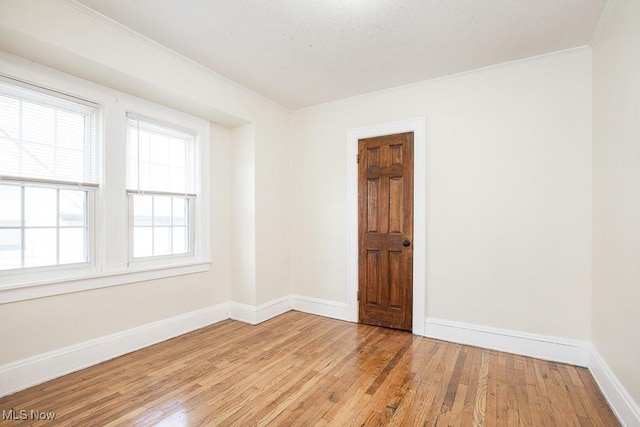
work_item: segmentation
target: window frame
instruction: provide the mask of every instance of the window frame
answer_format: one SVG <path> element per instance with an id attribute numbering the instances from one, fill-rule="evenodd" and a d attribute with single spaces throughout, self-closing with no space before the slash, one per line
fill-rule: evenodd
<path id="1" fill-rule="evenodd" d="M 60 265 L 30 268 L 28 272 L 21 269 L 0 271 L 0 304 L 69 293 L 209 271 L 211 266 L 210 253 L 211 244 L 210 227 L 209 139 L 210 121 L 183 112 L 63 73 L 35 63 L 0 52 L 1 78 L 59 93 L 73 100 L 79 99 L 101 106 L 97 119 L 97 130 L 99 153 L 99 181 L 103 184 L 95 191 L 89 191 L 87 204 L 94 206 L 87 219 L 91 231 L 89 235 L 92 252 L 91 262 L 86 264 Z M 126 195 L 126 177 L 122 172 L 126 167 L 126 115 L 127 111 L 134 111 L 146 117 L 153 117 L 164 123 L 174 123 L 184 129 L 193 129 L 197 134 L 195 138 L 196 161 L 195 180 L 197 201 L 193 214 L 194 230 L 198 230 L 193 240 L 193 254 L 168 259 L 138 260 L 129 264 L 128 253 L 128 201 Z"/>
<path id="2" fill-rule="evenodd" d="M 196 237 L 195 222 L 196 217 L 195 215 L 197 200 L 197 195 L 185 195 L 174 193 L 152 192 L 135 192 L 128 189 L 127 196 L 129 203 L 128 209 L 129 225 L 128 230 L 129 244 L 128 251 L 129 257 L 128 266 L 143 265 L 150 265 L 156 260 L 162 262 L 172 260 L 189 259 L 194 257 L 195 251 L 195 235 Z M 189 223 L 189 250 L 183 253 L 143 256 L 145 257 L 134 257 L 134 207 L 133 196 L 140 195 L 179 197 L 183 197 L 189 200 L 189 210 L 188 215 Z"/>
<path id="3" fill-rule="evenodd" d="M 25 266 L 0 270 L 0 283 L 21 278 L 39 277 L 39 275 L 53 273 L 64 270 L 78 270 L 90 268 L 94 268 L 96 264 L 96 241 L 95 237 L 96 225 L 96 193 L 100 188 L 100 167 L 102 159 L 101 154 L 102 141 L 99 130 L 101 125 L 102 105 L 93 101 L 58 90 L 49 88 L 36 83 L 30 82 L 0 73 L 0 84 L 8 88 L 9 96 L 19 100 L 37 104 L 66 111 L 71 111 L 84 116 L 90 120 L 85 125 L 84 145 L 89 144 L 90 148 L 95 150 L 94 157 L 95 165 L 89 166 L 89 173 L 93 178 L 88 180 L 94 182 L 77 182 L 48 178 L 40 178 L 5 175 L 0 170 L 0 184 L 13 185 L 21 187 L 21 223 L 19 227 L 6 227 L 19 229 L 21 233 L 21 240 L 23 245 L 25 229 L 32 228 L 25 225 L 24 198 L 24 187 L 38 187 L 54 189 L 58 192 L 62 189 L 82 190 L 86 192 L 85 210 L 86 232 L 85 248 L 86 254 L 86 261 L 82 262 L 63 264 L 58 263 L 40 266 Z M 59 234 L 60 226 L 57 219 L 56 226 L 47 227 L 56 229 L 56 257 L 59 258 Z M 24 247 L 21 246 L 21 257 L 24 258 Z M 95 134 L 86 134 L 93 129 Z"/>
<path id="4" fill-rule="evenodd" d="M 20 188 L 29 187 L 39 187 L 59 190 L 77 190 L 86 192 L 85 209 L 85 219 L 86 225 L 82 227 L 86 229 L 86 261 L 82 262 L 59 264 L 61 263 L 40 266 L 28 267 L 23 267 L 0 270 L 0 278 L 19 276 L 27 276 L 30 274 L 47 273 L 67 269 L 93 268 L 96 264 L 96 220 L 96 192 L 99 187 L 91 185 L 77 186 L 72 184 L 56 181 L 41 180 L 0 177 L 0 185 L 6 184 L 10 185 L 14 185 Z M 33 228 L 24 225 L 24 212 L 22 212 L 22 224 L 18 227 L 0 227 L 4 229 L 9 228 L 19 228 L 23 234 L 25 229 Z M 62 227 L 58 224 L 54 226 L 44 228 L 54 228 L 57 230 L 67 227 Z M 24 191 L 21 197 L 24 204 Z M 24 251 L 23 247 L 20 251 Z"/>
<path id="5" fill-rule="evenodd" d="M 128 235 L 129 239 L 128 254 L 128 266 L 145 265 L 153 265 L 158 262 L 162 262 L 191 259 L 195 256 L 196 218 L 199 185 L 198 174 L 199 155 L 198 133 L 184 126 L 166 122 L 160 119 L 151 117 L 132 111 L 127 111 L 127 153 L 126 168 L 128 211 Z M 190 136 L 188 156 L 192 162 L 192 178 L 193 182 L 185 185 L 191 185 L 190 190 L 183 193 L 168 191 L 140 189 L 140 181 L 138 176 L 137 183 L 138 189 L 131 189 L 128 184 L 130 177 L 130 160 L 129 120 L 136 120 L 150 126 L 156 126 L 172 133 L 179 137 L 184 136 Z M 189 239 L 189 247 L 187 252 L 174 254 L 153 255 L 141 257 L 134 257 L 135 241 L 134 232 L 135 228 L 134 213 L 134 199 L 136 195 L 147 196 L 183 197 L 189 201 L 188 231 Z M 152 226 L 152 231 L 156 227 Z"/>

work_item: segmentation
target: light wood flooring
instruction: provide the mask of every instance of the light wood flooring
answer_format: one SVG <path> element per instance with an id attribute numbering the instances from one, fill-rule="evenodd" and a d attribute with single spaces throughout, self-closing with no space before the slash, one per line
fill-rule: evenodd
<path id="1" fill-rule="evenodd" d="M 23 411 L 56 412 L 55 421 L 0 421 L 0 425 L 110 426 L 115 425 L 205 426 L 214 425 L 273 425 L 358 426 L 362 425 L 515 426 L 619 426 L 587 369 L 414 336 L 409 333 L 340 321 L 297 312 L 289 312 L 256 327 L 228 320 L 65 376 L 0 399 L 0 411 Z"/>

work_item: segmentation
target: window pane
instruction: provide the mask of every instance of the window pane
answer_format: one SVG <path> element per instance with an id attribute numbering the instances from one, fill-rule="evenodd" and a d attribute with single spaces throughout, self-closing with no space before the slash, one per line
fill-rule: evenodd
<path id="1" fill-rule="evenodd" d="M 170 166 L 181 168 L 183 171 L 185 167 L 185 150 L 186 142 L 181 139 L 172 138 L 170 142 L 169 148 L 170 152 Z"/>
<path id="2" fill-rule="evenodd" d="M 0 227 L 5 226 L 21 226 L 21 187 L 13 185 L 0 185 Z M 0 244 L 2 244 L 2 240 L 0 240 Z"/>
<path id="3" fill-rule="evenodd" d="M 4 137 L 18 140 L 20 135 L 19 132 L 20 124 L 19 126 L 20 118 L 19 112 L 20 104 L 20 100 L 5 96 L 0 96 L 0 116 L 2 119 L 0 126 L 0 137 Z"/>
<path id="4" fill-rule="evenodd" d="M 171 254 L 171 227 L 154 227 L 154 255 L 167 255 Z"/>
<path id="5" fill-rule="evenodd" d="M 127 188 L 132 189 L 138 189 L 138 163 L 136 159 L 130 160 L 128 165 L 127 182 Z"/>
<path id="6" fill-rule="evenodd" d="M 86 224 L 85 211 L 86 191 L 68 190 L 60 190 L 60 197 L 59 201 L 60 205 L 59 213 L 60 217 L 60 227 L 69 226 L 83 226 Z"/>
<path id="7" fill-rule="evenodd" d="M 188 227 L 173 227 L 173 244 L 172 250 L 174 254 L 186 253 L 189 251 L 188 244 Z"/>
<path id="8" fill-rule="evenodd" d="M 19 141 L 3 137 L 3 130 L 4 122 L 0 126 L 0 170 L 2 170 L 4 174 L 11 176 L 19 176 L 21 163 L 20 158 L 20 146 Z"/>
<path id="9" fill-rule="evenodd" d="M 163 135 L 155 134 L 151 134 L 150 144 L 152 148 L 150 152 L 150 161 L 157 164 L 165 165 L 169 165 L 169 141 L 167 137 Z"/>
<path id="10" fill-rule="evenodd" d="M 55 226 L 57 213 L 57 190 L 53 188 L 25 187 L 25 224 L 28 226 Z"/>
<path id="11" fill-rule="evenodd" d="M 193 150 L 194 137 L 182 131 L 142 120 L 130 116 L 128 124 L 128 189 L 135 190 L 145 190 L 162 192 L 193 193 L 193 174 L 195 170 L 194 157 L 190 154 Z"/>
<path id="12" fill-rule="evenodd" d="M 171 225 L 171 217 L 172 213 L 171 206 L 171 197 L 165 196 L 154 196 L 154 225 Z"/>
<path id="13" fill-rule="evenodd" d="M 155 189 L 162 191 L 168 191 L 172 188 L 170 184 L 169 166 L 152 163 L 150 165 L 150 185 Z"/>
<path id="14" fill-rule="evenodd" d="M 47 178 L 56 177 L 55 156 L 55 146 L 38 143 L 29 143 L 25 142 L 20 147 L 20 176 L 25 176 L 41 178 Z"/>
<path id="15" fill-rule="evenodd" d="M 186 225 L 188 199 L 183 198 L 179 197 L 173 197 L 173 225 Z"/>
<path id="16" fill-rule="evenodd" d="M 153 256 L 153 244 L 152 240 L 153 236 L 153 229 L 149 227 L 134 227 L 134 258 Z"/>
<path id="17" fill-rule="evenodd" d="M 23 119 L 23 141 L 34 142 L 44 144 L 53 145 L 55 140 L 55 109 L 50 107 L 29 103 L 31 102 L 23 102 L 23 110 L 22 115 Z"/>
<path id="18" fill-rule="evenodd" d="M 6 269 L 19 268 L 21 267 L 21 229 L 0 229 L 0 270 Z"/>
<path id="19" fill-rule="evenodd" d="M 151 174 L 150 169 L 151 167 L 149 163 L 142 160 L 139 164 L 139 168 L 138 172 L 139 176 L 139 189 L 152 189 L 151 178 Z M 133 188 L 138 190 L 138 187 Z"/>
<path id="20" fill-rule="evenodd" d="M 138 142 L 139 146 L 139 157 L 140 159 L 148 162 L 150 158 L 150 137 L 149 133 L 144 131 L 140 131 L 139 135 L 135 132 L 135 137 Z"/>
<path id="21" fill-rule="evenodd" d="M 44 93 L 37 89 L 32 90 L 0 82 L 0 170 L 8 175 L 27 178 L 37 178 L 77 182 L 98 183 L 98 157 L 96 124 L 97 123 L 96 109 L 53 95 Z"/>
<path id="22" fill-rule="evenodd" d="M 169 181 L 170 191 L 176 193 L 184 192 L 184 189 L 187 188 L 185 177 L 185 173 L 184 169 L 172 167 L 169 170 Z"/>
<path id="23" fill-rule="evenodd" d="M 85 182 L 83 169 L 76 166 L 84 164 L 84 152 L 76 150 L 58 148 L 56 149 L 55 164 L 55 169 L 58 171 L 64 171 L 64 174 L 60 173 L 56 173 L 56 175 L 65 180 L 70 180 L 74 182 Z"/>
<path id="24" fill-rule="evenodd" d="M 134 226 L 152 225 L 152 204 L 153 196 L 133 195 L 132 198 L 133 198 L 134 214 Z"/>
<path id="25" fill-rule="evenodd" d="M 84 152 L 85 124 L 85 117 L 80 114 L 57 110 L 57 119 L 56 136 L 58 147 L 72 149 L 77 151 Z"/>
<path id="26" fill-rule="evenodd" d="M 52 265 L 56 265 L 56 229 L 25 229 L 25 266 L 30 267 Z"/>
<path id="27" fill-rule="evenodd" d="M 85 228 L 68 228 L 66 229 L 60 229 L 60 253 L 59 260 L 60 264 L 66 264 L 86 262 L 85 239 Z"/>

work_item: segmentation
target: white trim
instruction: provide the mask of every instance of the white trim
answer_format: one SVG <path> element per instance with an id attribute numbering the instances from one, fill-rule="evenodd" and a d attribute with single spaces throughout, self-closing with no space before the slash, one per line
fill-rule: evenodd
<path id="1" fill-rule="evenodd" d="M 340 320 L 350 321 L 354 321 L 349 314 L 349 305 L 346 303 L 320 299 L 298 295 L 291 295 L 291 305 L 293 310 Z"/>
<path id="2" fill-rule="evenodd" d="M 426 318 L 425 323 L 425 337 L 490 349 L 542 359 L 585 367 L 589 366 L 589 343 L 585 341 L 571 340 L 556 337 L 533 334 L 518 331 L 495 328 L 431 318 Z"/>
<path id="3" fill-rule="evenodd" d="M 291 310 L 291 298 L 289 295 L 279 298 L 257 306 L 253 306 L 236 302 L 230 302 L 230 318 L 236 320 L 253 325 L 256 325 L 275 317 L 286 312 Z"/>
<path id="4" fill-rule="evenodd" d="M 629 426 L 640 426 L 640 407 L 634 400 L 599 353 L 594 346 L 590 346 L 590 358 L 589 369 L 596 381 L 610 406 L 622 425 Z"/>
<path id="5" fill-rule="evenodd" d="M 0 366 L 0 396 L 4 396 L 64 375 L 140 349 L 224 320 L 229 317 L 228 303 L 224 303 L 194 311 L 81 343 L 45 353 L 15 362 Z"/>
<path id="6" fill-rule="evenodd" d="M 6 285 L 0 285 L 0 304 L 83 291 L 170 277 L 209 271 L 210 267 L 210 261 L 202 261 L 140 269 L 136 271 L 126 271 L 103 273 L 94 273 L 88 272 L 84 275 L 31 282 Z"/>
<path id="7" fill-rule="evenodd" d="M 347 320 L 358 321 L 358 304 L 357 300 L 358 278 L 358 171 L 357 162 L 358 139 L 391 134 L 409 132 L 414 132 L 414 217 L 413 258 L 413 321 L 412 330 L 414 334 L 423 335 L 426 303 L 426 156 L 426 117 L 417 118 L 361 127 L 347 130 L 347 154 L 348 216 L 348 242 L 347 247 L 348 261 L 347 293 L 349 314 Z"/>

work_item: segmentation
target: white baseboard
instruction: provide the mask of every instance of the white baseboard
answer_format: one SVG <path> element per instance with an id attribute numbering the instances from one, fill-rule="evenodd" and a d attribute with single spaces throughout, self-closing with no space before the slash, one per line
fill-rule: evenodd
<path id="1" fill-rule="evenodd" d="M 0 366 L 0 396 L 4 396 L 70 373 L 163 341 L 218 322 L 229 318 L 229 311 L 228 302 L 209 307 L 106 336 L 56 350 Z"/>
<path id="2" fill-rule="evenodd" d="M 230 302 L 230 318 L 236 320 L 253 325 L 256 325 L 291 310 L 291 297 L 287 295 L 278 299 L 267 302 L 258 306 L 253 306 L 235 302 Z"/>
<path id="3" fill-rule="evenodd" d="M 587 367 L 589 363 L 589 342 L 568 340 L 561 338 L 532 334 L 516 331 L 493 328 L 438 319 L 428 318 L 425 322 L 425 337 L 496 350 L 537 358 Z"/>
<path id="4" fill-rule="evenodd" d="M 348 304 L 346 303 L 320 299 L 297 295 L 291 295 L 291 303 L 292 309 L 303 312 L 346 321 L 351 321 L 349 314 Z"/>
<path id="5" fill-rule="evenodd" d="M 591 358 L 589 368 L 592 374 L 609 404 L 621 423 L 626 426 L 640 426 L 640 408 L 598 352 L 592 345 L 589 350 Z"/>

